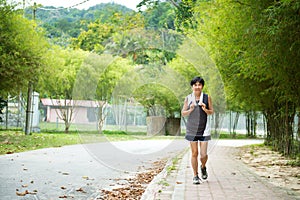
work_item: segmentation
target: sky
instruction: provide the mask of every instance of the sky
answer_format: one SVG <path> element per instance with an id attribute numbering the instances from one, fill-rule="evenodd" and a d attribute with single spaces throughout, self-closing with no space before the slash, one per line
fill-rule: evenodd
<path id="1" fill-rule="evenodd" d="M 143 0 L 25 0 L 26 7 L 34 4 L 35 1 L 37 4 L 41 4 L 44 6 L 64 7 L 68 7 L 84 2 L 84 3 L 72 8 L 85 9 L 86 9 L 97 4 L 104 3 L 110 3 L 114 2 L 114 3 L 123 5 L 127 7 L 137 11 L 136 6 L 136 5 L 142 1 Z M 13 1 L 23 3 L 23 0 L 15 0 Z"/>

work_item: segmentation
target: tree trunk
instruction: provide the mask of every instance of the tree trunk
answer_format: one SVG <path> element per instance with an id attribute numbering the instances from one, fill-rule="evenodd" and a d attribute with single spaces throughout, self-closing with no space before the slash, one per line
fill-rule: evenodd
<path id="1" fill-rule="evenodd" d="M 55 108 L 56 113 L 59 118 L 60 119 L 64 121 L 65 127 L 65 133 L 69 133 L 69 129 L 71 125 L 71 122 L 73 117 L 74 111 L 76 106 L 74 101 L 71 100 L 73 99 L 67 100 L 69 99 L 63 99 L 62 101 L 59 99 L 57 99 L 56 102 L 59 107 L 59 113 Z M 53 105 L 56 105 L 53 103 L 53 99 L 51 99 Z"/>
<path id="2" fill-rule="evenodd" d="M 246 113 L 246 135 L 249 136 L 250 134 L 250 114 L 248 110 Z"/>
<path id="3" fill-rule="evenodd" d="M 293 131 L 295 114 L 296 114 L 295 104 L 287 101 L 286 103 L 285 112 L 285 147 L 284 154 L 286 155 L 290 155 L 292 151 L 293 147 L 294 133 Z"/>
<path id="4" fill-rule="evenodd" d="M 33 87 L 31 82 L 30 81 L 28 85 L 27 102 L 26 118 L 25 129 L 25 134 L 28 135 L 29 135 L 31 131 L 31 127 L 32 115 L 31 116 L 32 110 L 32 99 Z"/>
<path id="5" fill-rule="evenodd" d="M 220 126 L 220 113 L 216 112 L 215 111 L 214 118 L 215 118 L 214 123 L 214 131 L 213 135 L 214 135 L 218 134 L 218 130 Z"/>
<path id="6" fill-rule="evenodd" d="M 250 111 L 249 114 L 249 132 L 248 136 L 251 137 L 255 137 L 256 133 L 256 128 L 257 124 L 256 119 L 257 121 L 257 115 L 255 111 Z"/>
<path id="7" fill-rule="evenodd" d="M 282 153 L 285 155 L 290 155 L 292 149 L 297 148 L 298 143 L 294 145 L 293 130 L 294 119 L 295 113 L 295 104 L 292 102 L 285 102 L 285 104 L 278 104 L 274 105 L 274 109 L 271 109 L 267 111 L 266 112 L 267 128 L 268 132 L 266 143 L 272 145 L 273 149 Z M 295 153 L 299 153 L 299 149 L 295 149 Z M 281 110 L 277 108 L 282 108 L 282 110 Z"/>
<path id="8" fill-rule="evenodd" d="M 300 112 L 298 112 L 297 115 L 298 121 L 297 134 L 297 138 L 295 139 L 299 140 L 300 138 Z"/>
<path id="9" fill-rule="evenodd" d="M 66 121 L 65 122 L 65 131 L 63 132 L 68 133 L 69 133 L 69 129 L 71 124 Z"/>
<path id="10" fill-rule="evenodd" d="M 126 109 L 127 111 L 127 99 L 119 99 L 118 103 L 113 105 L 112 109 L 115 121 L 117 126 L 118 126 L 118 130 L 121 130 L 126 131 L 127 129 L 127 121 L 126 123 L 127 114 Z"/>
<path id="11" fill-rule="evenodd" d="M 229 132 L 230 134 L 233 133 L 232 128 L 232 112 L 230 109 L 229 114 Z"/>
<path id="12" fill-rule="evenodd" d="M 239 114 L 241 113 L 237 112 L 236 113 L 235 118 L 233 126 L 233 137 L 237 136 L 236 135 L 236 130 L 239 119 Z"/>
<path id="13" fill-rule="evenodd" d="M 101 133 L 102 133 L 103 128 L 105 120 L 107 116 L 107 112 L 105 112 L 105 108 L 107 103 L 106 101 L 100 101 L 96 102 L 98 103 L 98 114 L 97 112 L 98 120 L 97 124 L 98 128 L 98 132 Z"/>

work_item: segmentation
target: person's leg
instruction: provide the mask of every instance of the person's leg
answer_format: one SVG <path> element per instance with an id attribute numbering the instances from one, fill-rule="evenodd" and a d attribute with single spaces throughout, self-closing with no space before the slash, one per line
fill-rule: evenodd
<path id="1" fill-rule="evenodd" d="M 192 153 L 191 158 L 191 164 L 193 169 L 194 175 L 195 177 L 198 173 L 198 142 L 190 142 L 191 152 Z"/>
<path id="2" fill-rule="evenodd" d="M 201 165 L 202 167 L 206 167 L 206 164 L 208 159 L 207 150 L 208 146 L 208 142 L 206 141 L 202 142 L 200 142 L 200 157 Z"/>
<path id="3" fill-rule="evenodd" d="M 208 158 L 207 151 L 208 143 L 207 141 L 205 142 L 200 142 L 200 153 L 201 169 L 202 177 L 203 179 L 207 179 L 208 175 L 206 169 L 206 165 Z"/>

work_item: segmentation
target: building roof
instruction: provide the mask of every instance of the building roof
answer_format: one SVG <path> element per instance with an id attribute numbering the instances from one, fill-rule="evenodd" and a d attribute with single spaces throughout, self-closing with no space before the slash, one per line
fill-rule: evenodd
<path id="1" fill-rule="evenodd" d="M 56 99 L 42 98 L 41 101 L 44 106 L 69 106 L 86 107 L 99 107 L 99 103 L 101 103 L 97 101 L 85 100 L 74 100 Z"/>

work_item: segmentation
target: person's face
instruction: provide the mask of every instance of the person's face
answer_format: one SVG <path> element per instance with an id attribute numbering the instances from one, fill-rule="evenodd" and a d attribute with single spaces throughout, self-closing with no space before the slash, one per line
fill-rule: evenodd
<path id="1" fill-rule="evenodd" d="M 192 90 L 195 92 L 201 92 L 203 88 L 203 85 L 201 83 L 197 82 L 196 83 L 192 85 Z"/>

